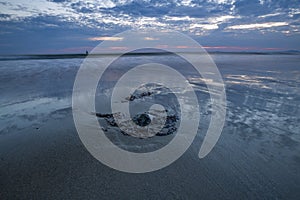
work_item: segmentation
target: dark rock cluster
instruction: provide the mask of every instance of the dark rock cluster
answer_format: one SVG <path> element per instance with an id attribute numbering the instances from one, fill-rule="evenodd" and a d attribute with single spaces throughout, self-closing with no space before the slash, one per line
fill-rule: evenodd
<path id="1" fill-rule="evenodd" d="M 175 115 L 167 115 L 166 121 L 164 126 L 161 130 L 161 131 L 156 134 L 156 136 L 164 136 L 172 134 L 176 132 L 177 128 L 177 123 L 179 119 L 179 117 Z M 106 121 L 106 125 L 102 125 L 105 132 L 108 132 L 109 129 L 118 127 L 118 126 L 113 116 L 113 114 L 99 113 L 95 113 L 95 114 L 98 118 L 103 119 Z M 137 125 L 142 126 L 146 126 L 150 124 L 151 123 L 151 119 L 148 114 L 142 113 L 144 114 L 139 114 L 134 116 L 132 119 Z M 125 132 L 120 130 L 121 133 L 127 135 Z"/>

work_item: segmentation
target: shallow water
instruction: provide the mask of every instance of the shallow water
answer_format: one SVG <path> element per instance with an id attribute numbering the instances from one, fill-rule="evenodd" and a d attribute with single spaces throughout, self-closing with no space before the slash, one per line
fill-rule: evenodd
<path id="1" fill-rule="evenodd" d="M 97 99 L 107 93 L 121 74 L 141 60 L 151 61 L 157 59 L 162 62 L 172 65 L 186 76 L 196 92 L 199 99 L 202 114 L 198 135 L 192 146 L 183 157 L 168 167 L 156 172 L 140 175 L 132 175 L 113 170 L 93 159 L 81 144 L 74 127 L 71 111 L 71 98 L 74 80 L 83 58 L 66 59 L 16 60 L 0 61 L 0 156 L 1 160 L 0 171 L 1 195 L 5 197 L 32 197 L 33 193 L 42 198 L 48 194 L 54 198 L 80 196 L 84 197 L 123 198 L 141 199 L 145 197 L 152 198 L 214 198 L 289 199 L 297 199 L 300 194 L 300 55 L 239 55 L 217 54 L 212 56 L 222 75 L 226 87 L 227 101 L 227 112 L 226 123 L 219 141 L 210 155 L 200 161 L 197 156 L 200 145 L 210 117 L 209 111 L 210 101 L 203 79 L 184 67 L 180 62 L 175 62 L 166 55 L 158 58 L 151 56 L 132 56 L 124 58 L 118 68 L 104 80 L 104 89 L 99 89 Z M 131 141 L 130 137 L 115 132 L 110 138 L 124 148 L 130 149 L 131 142 L 124 146 L 124 139 Z M 161 144 L 165 137 L 156 137 L 140 144 L 144 145 Z M 110 102 L 104 100 L 97 104 L 100 108 Z M 87 189 L 73 190 L 84 185 Z M 131 191 L 142 190 L 140 194 Z"/>

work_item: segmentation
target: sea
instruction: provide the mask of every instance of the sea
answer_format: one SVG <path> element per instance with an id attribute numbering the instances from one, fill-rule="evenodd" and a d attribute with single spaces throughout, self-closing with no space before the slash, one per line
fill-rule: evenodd
<path id="1" fill-rule="evenodd" d="M 201 109 L 200 123 L 197 138 L 183 156 L 166 168 L 146 174 L 133 174 L 121 172 L 110 168 L 92 157 L 81 142 L 75 128 L 72 113 L 72 97 L 75 78 L 85 58 L 85 55 L 48 55 L 0 56 L 0 199 L 36 196 L 40 198 L 70 198 L 74 197 L 93 198 L 100 196 L 104 199 L 128 198 L 133 199 L 198 199 L 202 198 L 243 199 L 299 199 L 300 195 L 300 55 L 283 53 L 211 53 L 210 55 L 217 67 L 223 80 L 226 93 L 226 117 L 221 136 L 213 150 L 203 159 L 198 159 L 198 152 L 206 130 L 210 121 L 210 96 L 203 78 L 172 57 L 173 55 L 136 54 L 123 57 L 116 68 L 106 77 L 104 87 L 99 83 L 96 96 L 96 107 L 103 105 L 101 95 L 108 93 L 123 72 L 138 64 L 140 60 L 168 64 L 182 73 L 197 95 Z M 134 139 L 142 142 L 135 146 L 131 143 L 122 143 L 122 137 L 129 141 L 131 137 L 120 132 L 109 138 L 124 149 L 133 151 L 159 143 L 164 140 L 164 136 L 154 136 L 152 140 Z M 104 59 L 112 55 L 100 55 L 94 59 Z M 169 134 L 166 144 L 173 139 Z M 101 114 L 111 114 L 107 110 Z"/>

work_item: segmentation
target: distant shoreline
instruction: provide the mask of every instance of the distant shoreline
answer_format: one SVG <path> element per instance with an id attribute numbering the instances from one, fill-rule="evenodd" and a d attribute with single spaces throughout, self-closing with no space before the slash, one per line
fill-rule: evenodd
<path id="1" fill-rule="evenodd" d="M 95 57 L 110 56 L 122 54 L 124 54 L 120 52 L 116 53 L 112 53 L 90 54 L 39 54 L 30 54 L 4 55 L 0 55 L 0 61 L 17 60 L 31 60 L 50 59 L 61 59 L 82 58 L 86 58 L 87 56 L 91 57 Z M 209 54 L 222 54 L 227 55 L 225 54 L 236 55 L 300 55 L 300 51 L 293 51 L 271 52 L 232 52 L 212 51 L 208 51 Z M 126 53 L 125 57 L 126 56 L 134 56 L 153 55 L 159 56 L 164 55 L 171 55 L 174 53 L 170 52 L 134 52 L 132 53 Z M 178 53 L 190 53 L 188 54 L 196 53 L 200 53 L 198 52 L 175 52 Z"/>

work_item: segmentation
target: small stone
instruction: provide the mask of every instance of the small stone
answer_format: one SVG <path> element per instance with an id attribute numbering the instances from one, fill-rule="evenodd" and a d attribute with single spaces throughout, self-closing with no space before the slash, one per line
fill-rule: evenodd
<path id="1" fill-rule="evenodd" d="M 133 117 L 133 121 L 138 125 L 143 127 L 149 125 L 151 123 L 151 119 L 150 119 L 149 115 L 145 114 L 138 114 L 140 115 L 135 115 L 137 116 Z"/>

